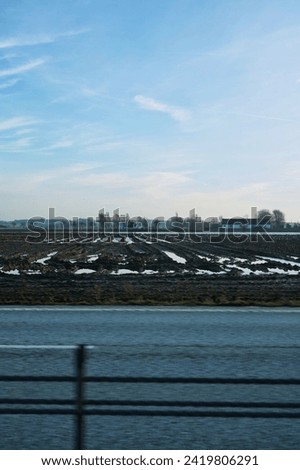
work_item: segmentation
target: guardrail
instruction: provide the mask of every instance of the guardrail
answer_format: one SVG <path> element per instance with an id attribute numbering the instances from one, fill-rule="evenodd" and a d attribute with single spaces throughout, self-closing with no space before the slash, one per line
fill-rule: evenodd
<path id="1" fill-rule="evenodd" d="M 76 350 L 76 374 L 71 376 L 36 376 L 10 375 L 0 376 L 0 382 L 53 382 L 60 383 L 67 382 L 76 384 L 76 391 L 74 399 L 26 399 L 4 398 L 0 399 L 0 415 L 74 415 L 76 420 L 76 431 L 74 448 L 79 450 L 84 449 L 84 416 L 93 415 L 128 416 L 142 416 L 234 418 L 300 419 L 300 402 L 276 402 L 272 401 L 250 402 L 220 401 L 158 400 L 103 400 L 85 399 L 85 389 L 87 383 L 129 383 L 152 384 L 156 383 L 163 384 L 198 384 L 265 385 L 300 385 L 300 379 L 227 378 L 169 377 L 137 377 L 115 376 L 85 376 L 84 370 L 86 345 L 77 345 Z M 68 406 L 68 408 L 39 408 L 38 405 L 49 406 Z M 17 408 L 19 404 L 27 407 Z M 4 404 L 12 407 L 4 408 Z M 95 405 L 99 408 L 89 408 Z M 213 411 L 209 408 L 219 408 Z M 121 408 L 109 408 L 117 406 Z M 37 407 L 28 407 L 33 405 Z"/>

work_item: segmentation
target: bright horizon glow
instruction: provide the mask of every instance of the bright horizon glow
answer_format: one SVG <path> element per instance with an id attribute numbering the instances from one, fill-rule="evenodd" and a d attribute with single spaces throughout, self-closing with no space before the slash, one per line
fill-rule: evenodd
<path id="1" fill-rule="evenodd" d="M 55 207 L 56 214 L 66 218 L 96 216 L 101 207 L 110 212 L 116 209 L 134 216 L 157 217 L 186 216 L 192 208 L 204 219 L 210 217 L 250 216 L 251 207 L 283 210 L 287 221 L 300 221 L 300 131 L 300 71 L 298 65 L 300 50 L 300 3 L 295 0 L 214 1 L 206 0 L 114 0 L 54 0 L 50 3 L 37 0 L 3 0 L 0 39 L 0 196 L 0 220 L 24 219 L 36 216 L 47 217 L 49 207 Z"/>

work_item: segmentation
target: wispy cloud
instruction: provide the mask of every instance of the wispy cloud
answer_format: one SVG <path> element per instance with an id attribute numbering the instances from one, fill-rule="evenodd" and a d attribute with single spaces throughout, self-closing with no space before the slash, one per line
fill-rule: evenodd
<path id="1" fill-rule="evenodd" d="M 150 185 L 155 185 L 159 184 L 165 187 L 169 187 L 187 183 L 191 181 L 191 177 L 186 173 L 185 174 L 177 172 L 165 171 L 156 171 L 149 174 L 145 176 L 144 181 L 145 182 Z"/>
<path id="2" fill-rule="evenodd" d="M 42 59 L 37 59 L 29 62 L 20 66 L 4 70 L 0 70 L 0 77 L 2 77 L 16 75 L 24 73 L 38 67 L 46 62 L 46 60 Z"/>
<path id="3" fill-rule="evenodd" d="M 12 118 L 6 120 L 0 121 L 0 131 L 5 131 L 19 128 L 29 126 L 37 122 L 37 121 L 31 118 L 25 117 L 18 117 L 20 116 Z"/>
<path id="4" fill-rule="evenodd" d="M 103 89 L 99 88 L 97 89 L 85 86 L 86 87 L 82 87 L 80 91 L 82 96 L 93 99 L 98 98 L 102 101 L 102 100 L 106 100 L 111 101 L 122 103 L 126 103 L 127 101 L 126 99 L 115 96 L 113 96 L 109 94 Z"/>
<path id="5" fill-rule="evenodd" d="M 28 137 L 24 138 L 23 138 L 12 141 L 7 142 L 3 144 L 0 143 L 0 151 L 4 153 L 13 153 L 26 152 L 30 149 L 32 142 L 32 138 Z"/>
<path id="6" fill-rule="evenodd" d="M 20 136 L 18 135 L 23 135 L 30 134 L 35 130 L 31 128 L 22 128 L 18 130 L 15 133 L 15 135 Z"/>
<path id="7" fill-rule="evenodd" d="M 92 88 L 88 87 L 84 86 L 86 87 L 82 87 L 81 91 L 83 96 L 89 97 L 93 97 L 102 96 L 102 93 Z"/>
<path id="8" fill-rule="evenodd" d="M 174 198 L 179 191 L 179 187 L 181 191 L 186 184 L 192 184 L 192 179 L 186 174 L 177 172 L 165 171 L 157 171 L 155 172 L 150 172 L 136 179 L 135 184 L 132 186 L 137 197 L 140 199 L 151 197 L 154 200 L 160 200 L 168 198 Z"/>
<path id="9" fill-rule="evenodd" d="M 267 120 L 279 121 L 286 122 L 295 122 L 299 123 L 299 120 L 295 119 L 277 116 L 263 115 L 254 113 L 240 112 L 228 112 L 225 114 L 230 114 L 234 115 L 247 117 L 260 119 Z"/>
<path id="10" fill-rule="evenodd" d="M 77 186 L 97 186 L 97 185 L 121 188 L 127 187 L 138 194 L 145 193 L 154 195 L 157 191 L 161 191 L 165 194 L 171 189 L 178 189 L 178 186 L 183 185 L 190 182 L 192 180 L 189 176 L 174 172 L 152 172 L 135 176 L 130 175 L 128 172 L 111 172 L 105 173 L 102 171 L 97 171 L 88 169 L 79 167 L 79 170 L 86 172 L 72 178 L 72 183 L 76 182 Z"/>
<path id="11" fill-rule="evenodd" d="M 119 172 L 112 173 L 108 172 L 109 173 L 99 172 L 92 172 L 91 174 L 85 175 L 73 176 L 70 180 L 72 184 L 76 184 L 76 187 L 85 186 L 91 187 L 92 186 L 99 186 L 112 189 L 113 188 L 118 188 L 116 189 L 125 188 L 130 188 L 132 183 L 132 179 L 125 173 Z"/>
<path id="12" fill-rule="evenodd" d="M 52 43 L 64 37 L 70 37 L 79 35 L 90 31 L 90 29 L 81 29 L 77 30 L 72 30 L 56 34 L 28 36 L 18 36 L 0 40 L 0 49 L 3 49 L 16 47 L 33 46 L 43 44 L 47 44 Z"/>
<path id="13" fill-rule="evenodd" d="M 100 169 L 99 163 L 75 163 L 77 164 L 66 166 L 62 166 L 40 170 L 33 170 L 28 173 L 27 171 L 14 175 L 15 188 L 12 187 L 10 181 L 10 174 L 0 174 L 0 192 L 4 190 L 8 192 L 22 192 L 28 189 L 28 182 L 30 178 L 30 188 L 32 189 L 38 187 L 48 181 L 56 182 L 60 185 L 65 186 L 71 183 L 76 183 L 76 187 L 79 185 L 83 186 L 92 184 L 96 186 L 100 183 L 102 184 L 102 175 L 103 177 L 103 182 L 106 187 L 114 183 L 114 176 L 118 184 L 124 176 L 118 173 L 110 174 L 97 173 L 97 175 L 93 175 L 92 169 Z M 21 152 L 22 141 L 15 142 L 17 151 Z M 27 145 L 24 141 L 22 145 Z M 91 174 L 86 176 L 86 172 Z"/>
<path id="14" fill-rule="evenodd" d="M 15 84 L 19 82 L 19 79 L 12 79 L 4 83 L 0 84 L 0 90 L 3 89 L 9 88 L 14 86 Z"/>
<path id="15" fill-rule="evenodd" d="M 141 95 L 135 95 L 134 100 L 141 108 L 153 111 L 165 113 L 167 114 L 173 119 L 180 122 L 187 121 L 190 117 L 190 112 L 184 108 L 172 106 L 158 101 L 152 98 Z"/>
<path id="16" fill-rule="evenodd" d="M 56 142 L 47 148 L 50 149 L 61 149 L 68 148 L 72 147 L 74 143 L 71 140 L 67 139 L 63 139 Z"/>
<path id="17" fill-rule="evenodd" d="M 17 57 L 17 54 L 11 53 L 13 54 L 7 54 L 0 56 L 0 61 L 3 60 L 7 60 Z"/>
<path id="18" fill-rule="evenodd" d="M 98 161 L 97 163 L 77 163 L 68 167 L 68 171 L 74 173 L 82 173 L 89 172 L 89 171 L 101 168 L 101 163 L 100 165 Z"/>

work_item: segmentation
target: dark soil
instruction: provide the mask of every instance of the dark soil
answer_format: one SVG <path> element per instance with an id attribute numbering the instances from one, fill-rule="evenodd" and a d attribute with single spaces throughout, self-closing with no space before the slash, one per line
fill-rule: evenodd
<path id="1" fill-rule="evenodd" d="M 207 235 L 202 237 L 201 243 L 190 240 L 175 240 L 165 236 L 165 240 L 153 238 L 150 243 L 148 238 L 142 235 L 130 235 L 130 239 L 123 237 L 96 241 L 88 237 L 84 240 L 48 240 L 41 243 L 27 243 L 26 238 L 27 234 L 20 232 L 1 232 L 0 237 L 0 304 L 58 304 L 91 305 L 104 304 L 231 305 L 300 306 L 300 236 L 290 236 L 286 235 L 273 237 L 273 241 L 248 237 L 241 244 L 235 239 L 212 239 Z M 185 261 L 174 260 L 164 252 L 171 252 Z M 90 274 L 75 275 L 76 271 L 90 269 Z M 121 273 L 125 269 L 128 274 Z"/>

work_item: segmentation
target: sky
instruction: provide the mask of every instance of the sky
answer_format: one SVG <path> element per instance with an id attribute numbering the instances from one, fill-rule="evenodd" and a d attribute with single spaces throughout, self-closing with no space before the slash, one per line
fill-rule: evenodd
<path id="1" fill-rule="evenodd" d="M 204 219 L 208 217 L 250 216 L 251 207 L 283 210 L 288 221 L 300 221 L 300 2 L 295 0 L 15 0 L 0 0 L 0 221 L 38 216 L 47 217 L 49 207 L 55 208 L 56 216 L 75 217 L 96 216 L 100 209 L 149 217 L 187 215 L 192 208 Z"/>

